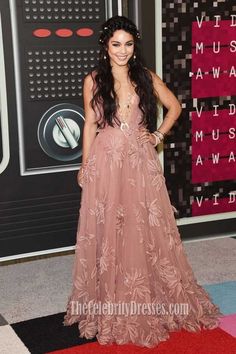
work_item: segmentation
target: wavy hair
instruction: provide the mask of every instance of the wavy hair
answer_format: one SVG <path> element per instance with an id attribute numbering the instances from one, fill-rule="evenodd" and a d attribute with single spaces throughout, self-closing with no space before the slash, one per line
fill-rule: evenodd
<path id="1" fill-rule="evenodd" d="M 136 93 L 139 97 L 139 107 L 143 114 L 140 124 L 144 123 L 144 124 L 151 133 L 157 129 L 157 120 L 158 110 L 157 108 L 158 96 L 154 89 L 151 75 L 147 68 L 144 67 L 140 52 L 139 44 L 140 40 L 140 34 L 135 24 L 129 19 L 123 16 L 114 16 L 106 21 L 103 25 L 99 41 L 100 49 L 98 65 L 96 66 L 94 71 L 95 75 L 92 75 L 96 88 L 91 103 L 93 110 L 96 106 L 100 111 L 99 107 L 102 106 L 103 112 L 103 121 L 98 124 L 102 127 L 104 127 L 106 121 L 110 126 L 114 127 L 113 120 L 120 124 L 120 121 L 116 114 L 117 112 L 117 96 L 114 87 L 114 78 L 112 74 L 110 62 L 107 52 L 108 42 L 116 30 L 123 30 L 129 33 L 133 36 L 134 44 L 134 55 L 129 59 L 128 66 L 128 74 L 132 84 L 134 84 Z"/>

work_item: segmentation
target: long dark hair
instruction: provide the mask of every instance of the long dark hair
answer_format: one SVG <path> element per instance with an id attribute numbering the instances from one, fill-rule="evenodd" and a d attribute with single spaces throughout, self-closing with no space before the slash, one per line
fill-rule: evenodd
<path id="1" fill-rule="evenodd" d="M 113 35 L 115 31 L 121 29 L 131 34 L 134 40 L 134 55 L 130 59 L 128 63 L 128 74 L 131 81 L 135 86 L 135 90 L 139 98 L 139 107 L 143 114 L 140 124 L 144 123 L 147 129 L 151 132 L 155 131 L 157 128 L 157 117 L 158 111 L 157 106 L 158 96 L 154 89 L 151 74 L 143 65 L 139 48 L 140 34 L 135 24 L 129 19 L 123 16 L 114 16 L 106 21 L 103 25 L 99 41 L 100 47 L 99 61 L 94 71 L 95 75 L 91 75 L 95 81 L 95 87 L 96 87 L 91 104 L 94 110 L 102 106 L 103 112 L 103 121 L 98 124 L 102 127 L 104 127 L 106 121 L 110 126 L 114 127 L 113 121 L 115 120 L 119 125 L 121 120 L 116 116 L 117 108 L 116 102 L 117 100 L 117 96 L 114 87 L 114 80 L 111 69 L 110 61 L 107 52 L 108 41 Z"/>

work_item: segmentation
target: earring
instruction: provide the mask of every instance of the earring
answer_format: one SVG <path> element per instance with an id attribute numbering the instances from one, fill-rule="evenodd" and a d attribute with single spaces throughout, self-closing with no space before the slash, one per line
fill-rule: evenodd
<path id="1" fill-rule="evenodd" d="M 136 54 L 133 55 L 133 60 L 136 60 Z"/>
<path id="2" fill-rule="evenodd" d="M 104 58 L 105 61 L 107 58 L 106 54 L 105 53 L 103 58 Z"/>

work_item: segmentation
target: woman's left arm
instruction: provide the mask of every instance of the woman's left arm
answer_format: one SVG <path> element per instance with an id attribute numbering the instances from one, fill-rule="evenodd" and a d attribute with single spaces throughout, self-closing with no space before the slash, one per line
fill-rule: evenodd
<path id="1" fill-rule="evenodd" d="M 152 77 L 153 81 L 153 85 L 155 90 L 162 105 L 167 108 L 168 111 L 163 119 L 162 123 L 158 128 L 159 131 L 164 134 L 167 134 L 180 116 L 182 109 L 180 103 L 176 97 L 172 92 L 160 78 L 158 75 L 151 71 L 149 71 Z"/>

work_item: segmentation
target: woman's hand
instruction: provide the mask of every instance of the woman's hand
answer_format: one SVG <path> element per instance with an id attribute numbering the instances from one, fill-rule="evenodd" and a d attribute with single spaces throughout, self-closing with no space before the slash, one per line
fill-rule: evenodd
<path id="1" fill-rule="evenodd" d="M 83 187 L 83 168 L 82 165 L 77 175 L 77 180 L 78 184 L 82 189 Z"/>
<path id="2" fill-rule="evenodd" d="M 138 141 L 138 143 L 139 141 L 142 146 L 145 143 L 149 142 L 153 145 L 155 145 L 156 141 L 155 135 L 154 137 L 145 127 L 143 127 L 138 130 L 140 130 L 140 134 L 139 132 L 137 139 Z"/>
<path id="3" fill-rule="evenodd" d="M 86 163 L 82 164 L 79 171 L 77 175 L 77 179 L 78 185 L 82 188 L 83 188 L 84 178 L 84 172 L 87 164 L 87 160 Z"/>

